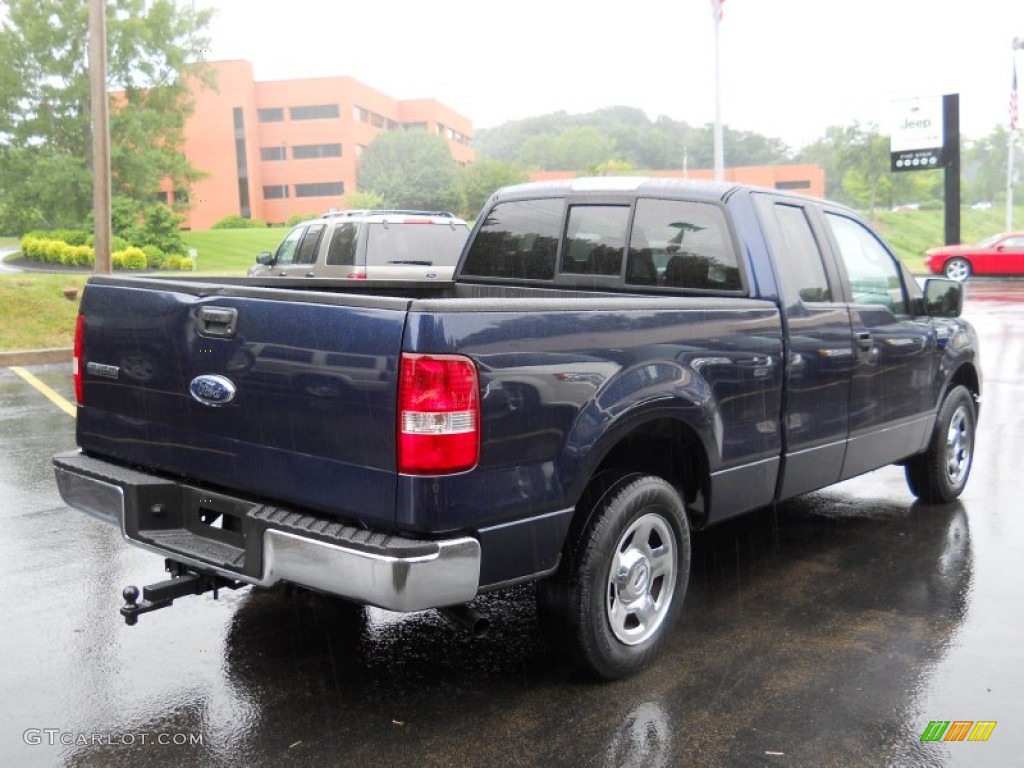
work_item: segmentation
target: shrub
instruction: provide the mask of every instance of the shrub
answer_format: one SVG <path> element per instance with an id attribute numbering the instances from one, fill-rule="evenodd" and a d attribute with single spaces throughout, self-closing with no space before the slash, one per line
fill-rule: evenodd
<path id="1" fill-rule="evenodd" d="M 63 241 L 69 245 L 74 246 L 78 246 L 85 245 L 90 234 L 84 230 L 75 230 L 61 229 L 49 233 L 49 238 Z"/>
<path id="2" fill-rule="evenodd" d="M 90 267 L 94 266 L 95 258 L 94 249 L 86 245 L 79 245 L 72 248 L 74 255 L 73 263 L 77 266 Z"/>
<path id="3" fill-rule="evenodd" d="M 179 269 L 182 271 L 194 271 L 194 266 L 193 261 L 190 257 L 186 257 L 181 259 Z"/>
<path id="4" fill-rule="evenodd" d="M 165 254 L 157 247 L 153 245 L 145 245 L 142 249 L 146 257 L 146 266 L 150 269 L 159 269 L 163 267 L 165 262 Z"/>
<path id="5" fill-rule="evenodd" d="M 131 246 L 123 250 L 112 253 L 112 265 L 114 269 L 135 270 L 141 270 L 146 269 L 146 253 L 140 248 Z"/>
<path id="6" fill-rule="evenodd" d="M 210 229 L 235 229 L 258 228 L 265 228 L 268 226 L 266 222 L 260 219 L 252 218 L 247 218 L 234 214 L 226 217 L 214 223 Z"/>
<path id="7" fill-rule="evenodd" d="M 291 228 L 304 221 L 318 218 L 318 214 L 312 213 L 314 214 L 294 214 L 286 222 L 285 226 Z"/>
<path id="8" fill-rule="evenodd" d="M 169 270 L 180 270 L 183 257 L 177 254 L 171 254 L 166 257 L 164 264 L 164 269 Z"/>
<path id="9" fill-rule="evenodd" d="M 64 255 L 72 247 L 60 240 L 51 239 L 46 241 L 43 250 L 43 259 L 46 263 L 55 264 L 59 264 L 63 263 Z"/>

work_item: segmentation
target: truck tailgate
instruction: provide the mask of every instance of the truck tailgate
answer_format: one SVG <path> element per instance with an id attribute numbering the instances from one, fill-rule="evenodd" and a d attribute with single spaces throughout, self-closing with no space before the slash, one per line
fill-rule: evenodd
<path id="1" fill-rule="evenodd" d="M 83 296 L 82 405 L 79 409 L 77 442 L 85 452 L 159 470 L 173 476 L 338 515 L 367 523 L 394 523 L 396 372 L 408 299 L 109 278 L 92 279 Z"/>

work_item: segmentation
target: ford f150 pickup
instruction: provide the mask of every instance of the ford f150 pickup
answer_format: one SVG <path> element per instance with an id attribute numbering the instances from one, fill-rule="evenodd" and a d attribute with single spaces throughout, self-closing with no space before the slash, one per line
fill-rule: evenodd
<path id="1" fill-rule="evenodd" d="M 623 177 L 518 185 L 495 192 L 476 221 L 452 281 L 444 284 L 263 278 L 91 278 L 82 297 L 74 354 L 78 449 L 54 457 L 58 485 L 66 503 L 120 528 L 128 542 L 164 556 L 171 578 L 140 590 L 129 586 L 121 612 L 129 622 L 184 595 L 227 587 L 289 583 L 392 610 L 448 609 L 465 619 L 477 594 L 534 580 L 543 626 L 583 669 L 606 680 L 635 672 L 658 653 L 684 606 L 694 529 L 894 463 L 903 465 L 911 492 L 926 502 L 947 502 L 961 494 L 970 473 L 982 382 L 974 330 L 961 318 L 962 286 L 940 278 L 919 284 L 856 213 L 825 201 L 737 185 Z"/>

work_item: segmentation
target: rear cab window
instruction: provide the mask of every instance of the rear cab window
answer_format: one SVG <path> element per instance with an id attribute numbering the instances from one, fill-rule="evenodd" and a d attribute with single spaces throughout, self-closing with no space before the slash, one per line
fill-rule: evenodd
<path id="1" fill-rule="evenodd" d="M 743 283 L 736 250 L 724 212 L 716 203 L 652 198 L 625 199 L 620 203 L 590 203 L 558 197 L 498 202 L 488 212 L 475 237 L 462 269 L 461 276 L 526 281 L 548 281 L 560 286 L 595 288 L 641 288 L 649 290 L 743 291 Z"/>

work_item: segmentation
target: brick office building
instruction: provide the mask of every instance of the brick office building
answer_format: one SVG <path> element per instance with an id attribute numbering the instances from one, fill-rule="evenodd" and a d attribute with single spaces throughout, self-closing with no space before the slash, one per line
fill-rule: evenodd
<path id="1" fill-rule="evenodd" d="M 249 61 L 210 62 L 217 74 L 217 89 L 195 89 L 195 109 L 186 126 L 184 152 L 191 164 L 207 176 L 194 185 L 185 227 L 202 230 L 232 213 L 280 224 L 295 214 L 321 213 L 332 207 L 344 207 L 343 196 L 356 190 L 358 156 L 381 130 L 424 129 L 444 137 L 455 160 L 462 165 L 474 161 L 476 152 L 468 145 L 473 136 L 472 121 L 432 99 L 396 100 L 350 77 L 330 77 L 294 80 L 257 82 Z"/>

